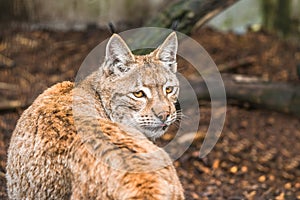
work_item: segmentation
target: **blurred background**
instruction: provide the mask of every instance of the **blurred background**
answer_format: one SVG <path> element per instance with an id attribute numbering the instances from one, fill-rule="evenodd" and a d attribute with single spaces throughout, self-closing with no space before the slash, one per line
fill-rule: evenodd
<path id="1" fill-rule="evenodd" d="M 83 30 L 88 26 L 95 25 L 101 28 L 106 27 L 109 22 L 114 22 L 121 29 L 126 29 L 141 26 L 158 14 L 167 6 L 171 3 L 178 2 L 169 0 L 147 0 L 143 1 L 133 0 L 110 0 L 85 0 L 81 1 L 77 0 L 65 0 L 58 2 L 34 0 L 18 1 L 20 0 L 2 0 L 0 3 L 0 22 L 9 25 L 13 22 L 25 24 L 32 28 L 47 28 L 59 30 Z M 287 36 L 292 37 L 299 41 L 300 2 L 297 0 L 242 0 L 231 8 L 209 22 L 209 25 L 221 30 L 234 30 L 239 33 L 245 33 L 248 27 L 254 26 L 255 30 L 260 27 L 277 32 L 283 36 Z"/>
<path id="2" fill-rule="evenodd" d="M 184 155 L 174 163 L 186 192 L 187 199 L 292 199 L 300 199 L 300 77 L 300 0 L 294 0 L 175 0 L 81 0 L 44 1 L 38 0 L 0 0 L 0 185 L 0 199 L 7 199 L 5 173 L 6 153 L 11 135 L 18 119 L 22 113 L 42 91 L 56 83 L 67 80 L 74 81 L 77 72 L 84 59 L 93 48 L 111 35 L 112 29 L 107 24 L 112 23 L 116 32 L 144 26 L 156 26 L 175 29 L 190 36 L 203 46 L 218 66 L 225 84 L 228 101 L 226 121 L 221 137 L 212 152 L 203 159 L 199 159 L 199 151 L 209 125 L 211 114 L 211 103 L 203 81 L 195 72 L 190 64 L 181 58 L 178 59 L 179 72 L 189 79 L 196 91 L 199 101 L 201 116 L 198 133 L 193 143 Z M 162 145 L 172 139 L 177 127 L 172 127 L 157 144 Z"/>

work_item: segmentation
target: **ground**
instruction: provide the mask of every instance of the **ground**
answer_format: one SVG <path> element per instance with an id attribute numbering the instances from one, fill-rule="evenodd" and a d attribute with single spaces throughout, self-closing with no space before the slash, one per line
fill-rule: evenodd
<path id="1" fill-rule="evenodd" d="M 200 102 L 201 118 L 197 135 L 193 143 L 185 153 L 174 163 L 185 190 L 187 199 L 274 199 L 278 200 L 289 199 L 300 199 L 300 118 L 268 110 L 260 109 L 233 101 L 229 101 L 224 129 L 218 142 L 212 151 L 203 159 L 199 159 L 199 151 L 210 120 L 210 108 L 208 102 Z M 5 184 L 5 173 L 6 153 L 10 138 L 18 119 L 26 107 L 46 88 L 58 82 L 65 80 L 73 81 L 79 68 L 85 57 L 94 47 L 110 35 L 107 31 L 93 29 L 80 32 L 71 31 L 65 32 L 42 30 L 33 30 L 14 28 L 0 29 L 0 55 L 10 59 L 15 63 L 11 66 L 0 64 L 0 101 L 9 100 L 16 100 L 22 104 L 22 108 L 12 109 L 0 109 L 0 199 L 6 199 Z M 193 37 L 205 48 L 218 65 L 243 58 L 251 57 L 251 62 L 229 72 L 256 76 L 273 81 L 287 81 L 300 84 L 297 74 L 296 66 L 300 63 L 300 46 L 292 43 L 283 41 L 271 34 L 263 32 L 250 32 L 245 35 L 225 34 L 207 28 L 193 32 Z M 172 130 L 157 143 L 162 143 L 170 138 Z"/>

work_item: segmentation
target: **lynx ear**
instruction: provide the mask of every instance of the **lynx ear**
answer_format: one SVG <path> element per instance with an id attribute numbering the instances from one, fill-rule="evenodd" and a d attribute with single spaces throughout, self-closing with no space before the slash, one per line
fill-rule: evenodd
<path id="1" fill-rule="evenodd" d="M 107 69 L 110 75 L 111 74 L 119 74 L 127 71 L 130 69 L 125 65 L 127 64 L 134 61 L 134 57 L 129 48 L 120 36 L 116 34 L 113 34 L 109 40 L 106 47 L 106 54 L 105 59 L 107 63 Z"/>
<path id="2" fill-rule="evenodd" d="M 176 57 L 178 46 L 178 42 L 177 37 L 175 32 L 172 32 L 158 48 L 156 51 L 157 51 L 156 55 L 158 59 L 162 61 L 162 62 L 166 62 L 171 68 L 171 71 L 175 73 L 177 70 Z"/>

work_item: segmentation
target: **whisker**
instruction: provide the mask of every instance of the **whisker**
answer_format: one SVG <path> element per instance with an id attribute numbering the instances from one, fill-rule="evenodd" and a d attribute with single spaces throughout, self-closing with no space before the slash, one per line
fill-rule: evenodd
<path id="1" fill-rule="evenodd" d="M 180 127 L 180 123 L 178 123 L 177 121 L 173 123 L 176 127 L 177 128 L 182 131 L 186 131 L 185 130 L 181 125 Z"/>
<path id="2" fill-rule="evenodd" d="M 176 128 L 180 128 L 180 125 L 178 123 L 174 122 L 173 124 Z"/>
<path id="3" fill-rule="evenodd" d="M 177 113 L 177 115 L 179 118 L 190 119 L 191 119 L 191 117 L 186 115 L 182 113 Z"/>

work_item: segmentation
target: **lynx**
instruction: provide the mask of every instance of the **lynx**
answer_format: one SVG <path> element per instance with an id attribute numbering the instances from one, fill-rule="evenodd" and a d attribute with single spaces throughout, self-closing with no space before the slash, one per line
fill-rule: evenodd
<path id="1" fill-rule="evenodd" d="M 104 61 L 98 69 L 79 83 L 65 82 L 59 83 L 44 91 L 22 115 L 17 124 L 12 136 L 8 152 L 7 173 L 7 184 L 9 199 L 114 199 L 118 200 L 133 199 L 175 200 L 184 199 L 183 190 L 175 169 L 170 158 L 164 150 L 153 143 L 154 139 L 163 135 L 166 130 L 177 118 L 177 112 L 174 104 L 177 100 L 179 89 L 179 84 L 176 75 L 177 66 L 176 62 L 177 42 L 176 32 L 170 34 L 158 48 L 149 54 L 145 55 L 133 55 L 126 44 L 119 35 L 113 34 L 106 45 L 106 53 Z"/>

